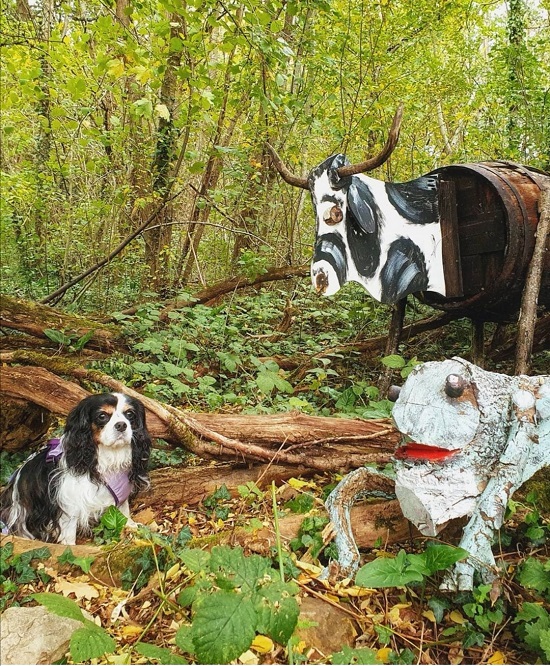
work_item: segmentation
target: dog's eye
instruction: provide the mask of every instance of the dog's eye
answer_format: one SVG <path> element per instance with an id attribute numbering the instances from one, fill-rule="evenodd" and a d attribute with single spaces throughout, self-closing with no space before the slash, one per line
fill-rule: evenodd
<path id="1" fill-rule="evenodd" d="M 110 418 L 110 414 L 109 414 L 105 412 L 99 412 L 96 417 L 96 420 L 99 425 L 104 425 L 108 422 Z"/>
<path id="2" fill-rule="evenodd" d="M 130 421 L 133 421 L 135 418 L 135 412 L 132 410 L 128 410 L 124 412 L 124 416 Z"/>

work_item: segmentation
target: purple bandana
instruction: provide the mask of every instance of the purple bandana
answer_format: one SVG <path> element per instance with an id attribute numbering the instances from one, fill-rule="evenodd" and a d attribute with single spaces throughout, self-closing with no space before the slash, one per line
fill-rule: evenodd
<path id="1" fill-rule="evenodd" d="M 128 472 L 120 472 L 111 474 L 102 479 L 104 484 L 111 494 L 117 507 L 124 503 L 129 497 L 132 490 L 132 484 L 129 479 Z M 61 439 L 50 439 L 47 444 L 48 450 L 46 457 L 46 463 L 57 462 L 63 453 L 63 447 Z"/>

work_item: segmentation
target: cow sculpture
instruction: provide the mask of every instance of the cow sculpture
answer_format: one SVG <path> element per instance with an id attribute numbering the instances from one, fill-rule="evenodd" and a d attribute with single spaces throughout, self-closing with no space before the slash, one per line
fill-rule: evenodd
<path id="1" fill-rule="evenodd" d="M 358 282 L 376 299 L 384 303 L 395 303 L 412 293 L 432 291 L 445 296 L 445 280 L 443 268 L 441 234 L 438 210 L 438 175 L 424 176 L 405 183 L 389 183 L 368 177 L 363 173 L 378 166 L 385 161 L 397 143 L 402 113 L 401 107 L 395 116 L 387 143 L 379 156 L 352 166 L 342 154 L 333 155 L 312 170 L 308 179 L 297 178 L 290 173 L 272 147 L 268 146 L 275 166 L 288 183 L 310 190 L 316 217 L 316 240 L 311 267 L 313 285 L 318 293 L 332 296 L 348 281 Z"/>

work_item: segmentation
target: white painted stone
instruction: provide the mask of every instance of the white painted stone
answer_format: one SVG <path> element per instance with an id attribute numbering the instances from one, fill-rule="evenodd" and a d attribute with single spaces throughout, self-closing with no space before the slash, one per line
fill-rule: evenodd
<path id="1" fill-rule="evenodd" d="M 42 606 L 34 607 L 11 607 L 4 611 L 0 617 L 0 661 L 2 665 L 52 664 L 62 659 L 69 649 L 70 639 L 74 631 L 83 626 L 81 622 L 68 618 L 61 617 L 49 612 Z"/>

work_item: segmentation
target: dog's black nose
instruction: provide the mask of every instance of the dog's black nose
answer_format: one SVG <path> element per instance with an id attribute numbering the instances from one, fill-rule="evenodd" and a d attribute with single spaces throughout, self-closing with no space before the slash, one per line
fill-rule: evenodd
<path id="1" fill-rule="evenodd" d="M 127 428 L 127 423 L 125 422 L 120 421 L 120 422 L 115 423 L 114 427 L 117 431 L 122 432 L 124 432 Z"/>

